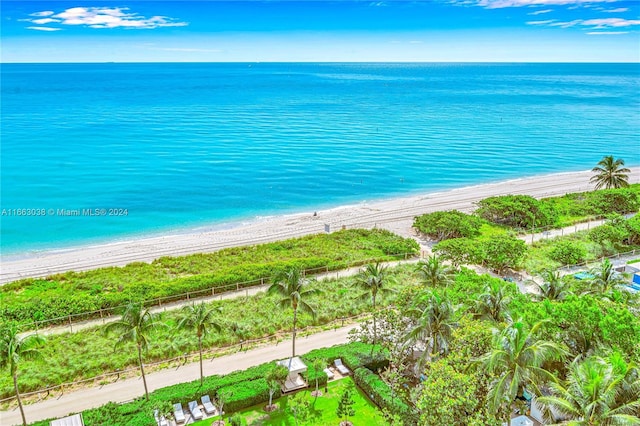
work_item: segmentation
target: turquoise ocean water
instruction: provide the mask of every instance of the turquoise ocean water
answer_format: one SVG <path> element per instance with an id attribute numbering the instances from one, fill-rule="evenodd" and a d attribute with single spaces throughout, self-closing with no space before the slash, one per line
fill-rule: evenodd
<path id="1" fill-rule="evenodd" d="M 590 169 L 605 153 L 624 158 L 629 165 L 640 165 L 640 64 L 1 64 L 1 248 L 4 255 L 204 226 L 221 226 L 269 215 L 297 212 L 525 176 Z M 62 216 L 62 210 L 79 212 L 79 216 Z M 101 209 L 122 215 L 104 217 Z"/>

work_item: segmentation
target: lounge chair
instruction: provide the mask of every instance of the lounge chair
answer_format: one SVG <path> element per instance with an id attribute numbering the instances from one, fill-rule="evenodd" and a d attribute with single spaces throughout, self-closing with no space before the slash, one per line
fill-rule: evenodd
<path id="1" fill-rule="evenodd" d="M 215 407 L 212 403 L 210 399 L 209 395 L 205 395 L 201 397 L 201 401 L 205 412 L 209 415 L 216 414 L 217 411 Z"/>
<path id="2" fill-rule="evenodd" d="M 322 371 L 324 371 L 328 378 L 328 379 L 332 379 L 334 378 L 334 374 L 332 370 L 330 368 L 326 368 Z"/>
<path id="3" fill-rule="evenodd" d="M 154 417 L 157 425 L 160 426 L 168 426 L 168 422 L 164 416 L 160 416 L 159 414 L 159 410 L 154 410 Z"/>
<path id="4" fill-rule="evenodd" d="M 341 360 L 342 359 L 338 359 L 334 360 L 334 365 L 335 367 L 341 375 L 348 375 L 350 374 L 350 370 L 345 366 L 343 364 Z"/>
<path id="5" fill-rule="evenodd" d="M 184 423 L 186 420 L 181 403 L 177 403 L 173 405 L 174 409 L 174 418 L 177 424 L 178 423 Z"/>
<path id="6" fill-rule="evenodd" d="M 192 401 L 188 403 L 189 412 L 190 411 L 193 418 L 193 419 L 197 420 L 201 420 L 205 417 L 204 416 L 198 405 L 197 401 Z"/>

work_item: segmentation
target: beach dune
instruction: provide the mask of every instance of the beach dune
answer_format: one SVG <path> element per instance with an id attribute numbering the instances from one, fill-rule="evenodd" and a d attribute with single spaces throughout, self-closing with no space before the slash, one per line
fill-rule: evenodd
<path id="1" fill-rule="evenodd" d="M 119 241 L 107 244 L 25 254 L 20 256 L 6 256 L 1 259 L 0 284 L 28 277 L 40 277 L 71 270 L 78 271 L 88 270 L 106 266 L 120 266 L 136 261 L 149 262 L 163 256 L 172 256 L 215 251 L 228 247 L 257 244 L 306 235 L 338 230 L 342 228 L 384 228 L 404 236 L 416 236 L 411 227 L 414 216 L 433 211 L 457 209 L 463 211 L 474 210 L 474 203 L 489 196 L 507 194 L 526 194 L 539 198 L 593 190 L 589 180 L 593 173 L 589 171 L 545 175 L 466 187 L 446 191 L 335 208 L 328 210 L 267 218 L 221 230 L 196 230 L 146 238 Z M 640 183 L 640 167 L 632 168 L 629 183 Z"/>

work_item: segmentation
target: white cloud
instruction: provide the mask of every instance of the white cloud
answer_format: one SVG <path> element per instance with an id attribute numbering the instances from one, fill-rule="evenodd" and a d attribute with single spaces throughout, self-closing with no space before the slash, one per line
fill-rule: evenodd
<path id="1" fill-rule="evenodd" d="M 551 26 L 565 28 L 569 28 L 579 24 L 583 21 L 581 20 L 572 20 L 574 21 L 562 22 L 555 22 L 548 25 Z"/>
<path id="2" fill-rule="evenodd" d="M 35 24 L 42 25 L 53 22 L 59 22 L 61 21 L 57 19 L 47 18 L 41 18 L 43 19 L 39 19 L 29 20 L 29 21 Z"/>
<path id="3" fill-rule="evenodd" d="M 617 35 L 630 33 L 627 31 L 595 31 L 593 32 L 588 32 L 585 34 L 590 35 Z"/>
<path id="4" fill-rule="evenodd" d="M 61 28 L 47 27 L 41 27 L 31 26 L 26 28 L 28 29 L 42 31 L 46 31 L 50 32 L 55 31 L 59 31 L 60 29 Z"/>
<path id="5" fill-rule="evenodd" d="M 603 19 L 596 19 L 580 20 L 582 19 L 564 22 L 556 22 L 555 20 L 535 21 L 530 21 L 526 23 L 529 25 L 546 25 L 552 27 L 568 28 L 577 26 L 578 25 L 586 27 L 590 27 L 589 30 L 595 30 L 613 28 L 621 28 L 640 25 L 640 20 L 630 20 L 619 18 L 607 18 Z M 605 32 L 599 32 L 600 34 Z"/>
<path id="6" fill-rule="evenodd" d="M 568 5 L 572 6 L 577 5 L 587 5 L 593 3 L 609 3 L 619 1 L 617 0 L 476 0 L 477 4 L 480 6 L 493 9 L 494 8 L 519 7 L 532 6 L 563 6 Z"/>
<path id="7" fill-rule="evenodd" d="M 50 11 L 43 11 L 39 12 L 32 13 L 28 16 L 40 17 L 44 17 L 49 16 L 54 14 L 56 12 Z"/>
<path id="8" fill-rule="evenodd" d="M 151 29 L 161 27 L 167 27 L 184 26 L 189 25 L 185 22 L 181 22 L 174 19 L 162 16 L 154 16 L 147 18 L 136 13 L 130 12 L 128 8 L 88 7 L 73 7 L 65 10 L 59 13 L 48 11 L 37 12 L 30 15 L 41 17 L 46 16 L 51 18 L 39 19 L 32 19 L 28 21 L 41 25 L 52 22 L 58 22 L 63 25 L 78 25 L 87 26 L 91 28 L 121 28 L 144 29 Z"/>
<path id="9" fill-rule="evenodd" d="M 604 19 L 592 19 L 583 21 L 580 25 L 589 26 L 593 26 L 593 29 L 616 28 L 632 26 L 636 25 L 640 25 L 640 20 L 630 20 L 619 18 L 608 18 Z"/>
<path id="10" fill-rule="evenodd" d="M 620 7 L 622 8 L 608 9 L 609 10 L 603 9 L 602 12 L 609 13 L 619 13 L 626 12 L 630 9 L 628 8 Z"/>
<path id="11" fill-rule="evenodd" d="M 527 14 L 529 15 L 538 15 L 548 13 L 553 11 L 553 9 L 545 9 L 544 10 L 540 10 L 533 12 Z"/>
<path id="12" fill-rule="evenodd" d="M 547 25 L 552 23 L 556 21 L 552 19 L 553 20 L 546 20 L 534 21 L 530 21 L 526 22 L 526 24 L 531 25 Z"/>

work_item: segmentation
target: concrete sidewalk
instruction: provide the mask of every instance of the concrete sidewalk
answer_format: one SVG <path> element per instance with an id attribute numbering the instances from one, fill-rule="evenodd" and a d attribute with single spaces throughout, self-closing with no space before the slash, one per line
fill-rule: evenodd
<path id="1" fill-rule="evenodd" d="M 142 379 L 138 377 L 119 381 L 103 386 L 83 389 L 65 394 L 57 398 L 48 399 L 37 403 L 24 406 L 25 414 L 28 422 L 61 417 L 103 405 L 109 402 L 121 402 L 130 401 L 145 394 Z M 208 360 L 203 363 L 205 376 L 216 374 L 226 374 L 238 370 L 243 370 L 262 363 L 291 357 L 291 340 L 289 339 L 279 344 L 266 346 L 247 351 Z M 304 354 L 314 349 L 347 343 L 348 332 L 358 326 L 353 324 L 332 330 L 318 333 L 304 337 L 299 337 L 296 341 L 297 355 Z M 199 379 L 199 362 L 194 362 L 175 369 L 158 371 L 147 375 L 147 381 L 150 392 L 157 389 L 176 384 Z M 0 412 L 0 425 L 5 426 L 22 424 L 19 410 L 16 405 L 15 409 Z"/>

